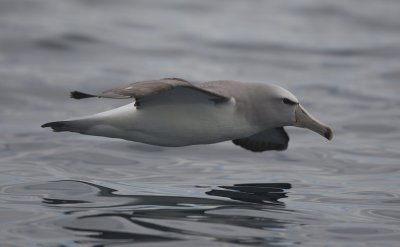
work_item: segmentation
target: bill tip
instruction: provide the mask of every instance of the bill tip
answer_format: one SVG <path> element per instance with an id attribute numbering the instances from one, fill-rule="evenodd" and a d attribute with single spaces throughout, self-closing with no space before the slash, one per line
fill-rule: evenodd
<path id="1" fill-rule="evenodd" d="M 332 140 L 333 136 L 333 131 L 329 126 L 326 131 L 324 136 L 329 140 Z"/>

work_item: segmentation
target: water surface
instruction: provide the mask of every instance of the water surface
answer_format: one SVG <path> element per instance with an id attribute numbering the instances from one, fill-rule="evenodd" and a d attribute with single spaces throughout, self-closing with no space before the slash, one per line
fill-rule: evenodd
<path id="1" fill-rule="evenodd" d="M 196 246 L 398 246 L 400 239 L 400 154 L 399 147 L 400 97 L 400 2 L 389 0 L 379 1 L 359 0 L 323 1 L 316 0 L 270 1 L 169 1 L 1 0 L 0 6 L 0 241 L 4 246 Z M 98 100 L 74 101 L 68 98 L 68 92 L 74 90 L 93 92 L 133 81 L 177 76 L 194 81 L 224 79 L 276 83 L 291 90 L 314 115 L 332 126 L 335 131 L 334 141 L 330 142 L 307 130 L 287 128 L 291 139 L 288 150 L 284 152 L 251 153 L 228 142 L 179 148 L 165 148 L 124 141 L 66 133 L 52 133 L 38 127 L 45 122 L 90 114 L 125 104 L 130 101 Z"/>

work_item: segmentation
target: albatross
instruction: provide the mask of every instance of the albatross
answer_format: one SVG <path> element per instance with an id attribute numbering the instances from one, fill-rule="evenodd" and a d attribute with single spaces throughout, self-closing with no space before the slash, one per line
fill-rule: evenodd
<path id="1" fill-rule="evenodd" d="M 249 83 L 227 80 L 212 81 L 200 83 L 194 83 L 178 78 L 163 78 L 165 79 L 135 82 L 125 86 L 110 89 L 98 94 L 90 94 L 77 91 L 71 92 L 71 98 L 78 99 L 91 98 L 134 99 L 129 104 L 111 110 L 88 116 L 66 120 L 46 123 L 42 127 L 49 127 L 55 132 L 69 131 L 87 135 L 99 136 L 122 139 L 154 145 L 174 147 L 202 144 L 209 144 L 232 140 L 233 143 L 245 149 L 255 152 L 261 152 L 269 150 L 285 150 L 288 146 L 289 138 L 283 126 L 294 126 L 309 129 L 321 135 L 329 140 L 334 136 L 331 128 L 314 117 L 300 104 L 298 99 L 289 91 L 277 85 L 262 83 Z"/>

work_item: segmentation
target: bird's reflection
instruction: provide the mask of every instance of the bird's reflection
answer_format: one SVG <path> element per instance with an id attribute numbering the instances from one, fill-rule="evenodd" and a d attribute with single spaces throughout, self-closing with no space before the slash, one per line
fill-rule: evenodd
<path id="1" fill-rule="evenodd" d="M 67 207 L 73 218 L 64 224 L 63 228 L 83 234 L 97 244 L 107 242 L 148 242 L 185 240 L 192 238 L 211 238 L 218 242 L 252 245 L 262 245 L 280 242 L 278 237 L 267 235 L 266 229 L 281 229 L 285 227 L 286 222 L 271 216 L 268 211 L 286 210 L 284 203 L 278 200 L 287 197 L 287 191 L 292 186 L 287 183 L 269 183 L 237 184 L 229 186 L 221 186 L 205 191 L 204 197 L 157 195 L 120 195 L 117 190 L 92 183 L 81 181 L 56 181 L 63 183 L 79 183 L 83 186 L 89 186 L 93 192 L 85 194 L 84 198 L 45 198 L 42 202 L 50 206 Z M 118 222 L 118 227 L 114 226 L 111 222 Z"/>
<path id="2" fill-rule="evenodd" d="M 285 190 L 291 188 L 291 185 L 287 183 L 255 183 L 253 184 L 236 184 L 233 186 L 218 186 L 222 189 L 215 189 L 206 192 L 206 194 L 214 196 L 224 197 L 243 202 L 255 203 L 262 204 L 267 203 L 284 204 L 278 201 L 279 199 L 287 197 Z"/>

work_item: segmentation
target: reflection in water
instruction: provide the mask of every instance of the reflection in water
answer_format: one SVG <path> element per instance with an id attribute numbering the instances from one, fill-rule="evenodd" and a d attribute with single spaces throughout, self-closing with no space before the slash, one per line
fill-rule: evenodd
<path id="1" fill-rule="evenodd" d="M 221 242 L 251 245 L 262 245 L 280 242 L 282 240 L 270 234 L 264 229 L 283 229 L 286 223 L 282 220 L 267 217 L 268 210 L 284 210 L 284 203 L 277 200 L 286 197 L 286 190 L 291 188 L 291 184 L 283 183 L 247 184 L 238 184 L 231 186 L 222 186 L 205 192 L 207 197 L 176 196 L 162 195 L 125 195 L 117 194 L 118 190 L 87 182 L 70 180 L 53 182 L 53 185 L 59 183 L 61 187 L 79 184 L 85 187 L 90 186 L 91 192 L 85 191 L 81 196 L 86 197 L 81 200 L 76 199 L 74 195 L 72 199 L 66 198 L 61 199 L 49 198 L 44 198 L 42 202 L 48 205 L 59 207 L 66 207 L 70 209 L 67 214 L 72 215 L 72 219 L 62 221 L 61 225 L 65 229 L 79 232 L 79 236 L 83 235 L 92 240 L 76 240 L 77 243 L 90 243 L 94 244 L 170 241 L 196 240 L 206 238 Z M 213 198 L 208 196 L 215 196 L 220 198 Z"/>
<path id="2" fill-rule="evenodd" d="M 277 200 L 287 197 L 284 189 L 290 189 L 291 185 L 287 183 L 275 183 L 261 184 L 237 184 L 233 186 L 219 186 L 225 190 L 212 190 L 205 193 L 209 195 L 225 197 L 244 202 L 259 203 L 282 203 Z"/>

